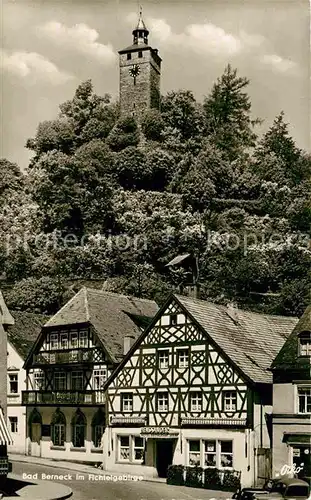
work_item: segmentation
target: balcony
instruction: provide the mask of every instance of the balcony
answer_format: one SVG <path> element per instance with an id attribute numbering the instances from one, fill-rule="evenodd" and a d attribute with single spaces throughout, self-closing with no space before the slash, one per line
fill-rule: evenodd
<path id="1" fill-rule="evenodd" d="M 51 364 L 70 364 L 75 363 L 82 364 L 95 363 L 100 362 L 104 360 L 103 355 L 96 349 L 83 349 L 73 349 L 69 351 L 54 351 L 42 352 L 34 356 L 32 365 L 37 366 Z"/>
<path id="2" fill-rule="evenodd" d="M 104 404 L 106 400 L 105 394 L 101 391 L 90 390 L 86 391 L 69 390 L 55 391 L 46 391 L 39 390 L 35 391 L 22 391 L 22 405 L 29 405 L 34 406 L 38 405 L 57 406 L 71 406 L 75 405 L 84 406 L 95 406 Z"/>

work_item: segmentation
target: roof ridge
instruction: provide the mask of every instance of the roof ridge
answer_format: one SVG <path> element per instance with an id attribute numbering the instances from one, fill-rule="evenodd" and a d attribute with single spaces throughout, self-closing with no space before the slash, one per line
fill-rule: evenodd
<path id="1" fill-rule="evenodd" d="M 87 289 L 84 285 L 83 289 L 84 293 L 84 298 L 86 313 L 86 317 L 87 321 L 90 321 L 90 315 L 88 301 L 87 293 Z"/>
<path id="2" fill-rule="evenodd" d="M 95 293 L 99 293 L 105 295 L 109 295 L 117 297 L 123 297 L 129 299 L 133 299 L 154 304 L 156 302 L 155 301 L 151 299 L 147 299 L 131 295 L 127 295 L 109 291 L 98 289 L 87 287 L 82 287 L 84 288 L 88 291 L 86 292 Z"/>

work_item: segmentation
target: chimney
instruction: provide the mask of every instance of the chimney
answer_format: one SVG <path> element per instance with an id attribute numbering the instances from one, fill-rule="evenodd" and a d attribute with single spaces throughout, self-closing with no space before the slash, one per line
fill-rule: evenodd
<path id="1" fill-rule="evenodd" d="M 126 355 L 132 346 L 135 340 L 135 337 L 132 335 L 128 334 L 124 336 L 124 343 L 123 354 Z"/>
<path id="2" fill-rule="evenodd" d="M 238 312 L 238 307 L 236 302 L 231 302 L 227 304 L 227 313 L 232 320 L 236 323 L 240 322 L 239 321 Z"/>

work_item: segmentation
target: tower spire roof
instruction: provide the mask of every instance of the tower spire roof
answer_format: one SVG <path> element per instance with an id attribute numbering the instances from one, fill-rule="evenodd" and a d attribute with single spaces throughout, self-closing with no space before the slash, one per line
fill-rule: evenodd
<path id="1" fill-rule="evenodd" d="M 142 6 L 140 6 L 139 15 L 138 21 L 136 27 L 133 31 L 133 42 L 135 45 L 140 44 L 148 44 L 148 38 L 149 32 L 144 22 L 142 12 Z"/>

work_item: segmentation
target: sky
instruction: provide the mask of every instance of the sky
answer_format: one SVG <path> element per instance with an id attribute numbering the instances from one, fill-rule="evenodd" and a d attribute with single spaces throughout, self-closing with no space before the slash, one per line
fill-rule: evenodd
<path id="1" fill-rule="evenodd" d="M 150 32 L 149 43 L 158 50 L 162 59 L 161 94 L 171 90 L 190 89 L 200 102 L 208 94 L 228 63 L 238 70 L 238 74 L 251 80 L 248 89 L 252 104 L 252 116 L 264 120 L 259 132 L 262 133 L 270 127 L 276 115 L 283 110 L 290 132 L 299 147 L 310 150 L 310 25 L 308 0 L 142 0 L 138 1 L 114 0 L 2 0 L 2 44 L 0 56 L 1 76 L 1 133 L 0 156 L 17 163 L 22 169 L 26 168 L 31 154 L 25 147 L 26 140 L 34 136 L 39 122 L 56 118 L 61 103 L 71 98 L 80 82 L 91 78 L 96 94 L 103 95 L 108 92 L 114 100 L 118 98 L 119 82 L 118 51 L 132 43 L 132 31 L 138 16 L 139 6 L 142 2 L 144 20 Z"/>

